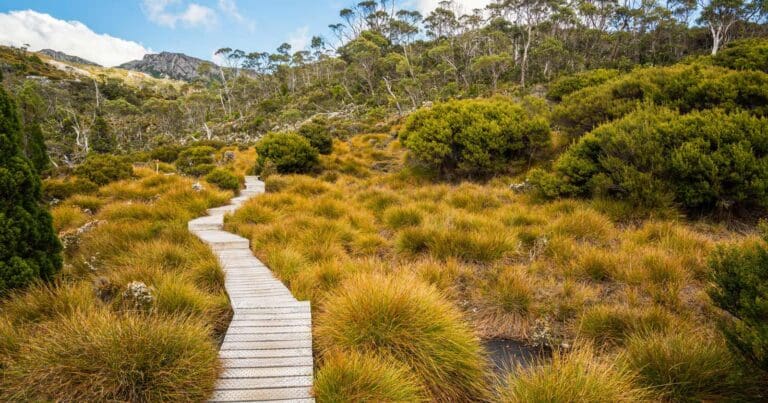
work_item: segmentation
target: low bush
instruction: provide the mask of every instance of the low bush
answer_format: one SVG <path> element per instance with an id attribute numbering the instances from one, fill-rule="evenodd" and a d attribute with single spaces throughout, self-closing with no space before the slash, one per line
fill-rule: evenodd
<path id="1" fill-rule="evenodd" d="M 75 169 L 75 174 L 92 182 L 100 186 L 120 180 L 129 179 L 133 174 L 133 168 L 131 163 L 124 158 L 108 154 L 98 155 L 100 154 L 93 154 L 88 156 L 84 162 Z"/>
<path id="2" fill-rule="evenodd" d="M 693 332 L 675 330 L 671 332 L 639 334 L 633 335 L 626 341 L 626 349 L 622 356 L 622 362 L 639 375 L 639 383 L 658 392 L 662 396 L 671 401 L 711 401 L 725 398 L 736 399 L 748 393 L 752 385 L 743 367 L 734 358 L 724 344 L 704 334 L 704 330 Z"/>
<path id="3" fill-rule="evenodd" d="M 220 188 L 226 190 L 238 191 L 245 179 L 237 175 L 226 169 L 216 168 L 205 176 L 205 180 L 208 182 L 216 185 Z"/>
<path id="4" fill-rule="evenodd" d="M 691 111 L 718 108 L 731 112 L 739 110 L 745 110 L 757 116 L 765 116 L 768 112 L 768 74 L 756 71 L 736 71 L 714 66 L 688 65 L 678 65 L 667 67 L 657 67 L 638 69 L 596 86 L 588 87 L 565 96 L 562 103 L 553 109 L 553 120 L 565 134 L 573 140 L 594 129 L 603 123 L 620 118 L 634 111 L 640 103 L 649 103 L 660 105 L 686 113 Z"/>
<path id="5" fill-rule="evenodd" d="M 331 154 L 333 146 L 333 139 L 331 135 L 331 129 L 326 121 L 320 119 L 316 119 L 301 126 L 298 131 L 299 134 L 307 139 L 313 147 L 317 149 L 320 154 L 325 155 Z"/>
<path id="6" fill-rule="evenodd" d="M 349 352 L 329 354 L 324 358 L 314 384 L 314 389 L 318 402 L 415 402 L 426 401 L 424 390 L 409 368 L 405 365 L 396 361 L 383 359 L 374 355 Z"/>
<path id="7" fill-rule="evenodd" d="M 11 401 L 131 401 L 142 402 L 165 401 L 202 401 L 208 398 L 213 389 L 219 370 L 216 347 L 207 336 L 207 328 L 194 320 L 155 316 L 113 315 L 103 310 L 86 315 L 77 315 L 46 324 L 20 346 L 20 355 L 12 367 L 5 371 L 0 396 Z"/>
<path id="8" fill-rule="evenodd" d="M 727 113 L 717 110 L 691 113 L 683 115 L 668 109 L 650 106 L 609 124 L 604 125 L 585 136 L 554 163 L 554 176 L 540 173 L 532 173 L 530 179 L 541 193 L 551 195 L 601 196 L 625 199 L 638 206 L 651 207 L 663 206 L 673 201 L 692 212 L 709 212 L 717 210 L 743 211 L 768 207 L 768 119 L 753 117 L 746 113 Z"/>
<path id="9" fill-rule="evenodd" d="M 708 291 L 715 305 L 729 313 L 730 317 L 725 320 L 721 327 L 727 339 L 735 349 L 763 370 L 768 370 L 768 303 L 768 255 L 768 228 L 763 223 L 763 241 L 745 243 L 744 245 L 719 248 L 712 256 L 709 264 L 713 287 Z"/>
<path id="10" fill-rule="evenodd" d="M 463 401 L 480 399 L 486 395 L 484 388 L 485 371 L 483 354 L 479 342 L 462 320 L 459 312 L 443 299 L 437 290 L 409 277 L 384 277 L 380 275 L 360 275 L 348 280 L 325 300 L 322 311 L 317 317 L 314 333 L 320 354 L 329 354 L 336 350 L 391 357 L 406 364 L 428 389 L 433 399 L 444 401 Z"/>
<path id="11" fill-rule="evenodd" d="M 151 150 L 150 157 L 154 160 L 158 160 L 162 162 L 168 163 L 172 163 L 177 160 L 179 155 L 181 151 L 180 147 L 175 145 L 164 145 Z"/>
<path id="12" fill-rule="evenodd" d="M 584 88 L 599 85 L 620 75 L 619 70 L 605 69 L 596 69 L 577 73 L 559 78 L 549 84 L 546 96 L 549 100 L 560 101 L 565 96 Z"/>
<path id="13" fill-rule="evenodd" d="M 506 386 L 500 389 L 500 401 L 517 403 L 536 402 L 640 402 L 651 400 L 647 391 L 635 385 L 636 376 L 618 366 L 602 361 L 587 347 L 582 347 L 568 354 L 555 351 L 549 363 L 518 370 L 509 375 Z"/>
<path id="14" fill-rule="evenodd" d="M 278 173 L 306 173 L 318 166 L 318 151 L 310 143 L 307 139 L 297 134 L 291 133 L 269 133 L 256 144 L 257 158 L 256 172 L 261 172 L 267 164 L 272 164 Z"/>
<path id="15" fill-rule="evenodd" d="M 519 104 L 500 98 L 495 99 L 452 101 L 438 104 L 430 108 L 420 109 L 409 116 L 400 135 L 402 143 L 420 163 L 437 170 L 444 175 L 455 174 L 462 175 L 486 175 L 508 170 L 510 163 L 528 161 L 550 144 L 550 133 L 548 121 L 537 111 L 533 111 Z"/>
<path id="16" fill-rule="evenodd" d="M 74 177 L 76 178 L 63 180 L 61 179 L 47 179 L 43 181 L 42 188 L 43 196 L 45 200 L 63 200 L 75 195 L 86 195 L 94 193 L 98 190 L 98 185 L 87 179 Z"/>
<path id="17" fill-rule="evenodd" d="M 190 176 L 195 176 L 197 177 L 205 175 L 209 173 L 215 168 L 214 159 L 214 154 L 216 150 L 212 147 L 208 146 L 194 146 L 186 149 L 180 152 L 175 163 L 178 171 Z"/>

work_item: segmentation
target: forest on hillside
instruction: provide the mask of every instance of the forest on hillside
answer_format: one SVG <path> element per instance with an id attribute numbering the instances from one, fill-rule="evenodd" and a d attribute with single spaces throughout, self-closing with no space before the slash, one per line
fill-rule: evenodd
<path id="1" fill-rule="evenodd" d="M 223 218 L 223 229 L 247 239 L 245 245 L 298 300 L 311 302 L 311 365 L 303 369 L 318 402 L 623 402 L 760 401 L 768 399 L 768 7 L 761 1 L 495 0 L 486 8 L 462 13 L 457 2 L 444 0 L 427 16 L 385 0 L 360 2 L 341 10 L 327 37 L 315 36 L 307 50 L 285 44 L 270 52 L 221 47 L 222 66 L 202 62 L 197 80 L 179 81 L 116 68 L 58 62 L 22 47 L 0 48 L 0 401 L 207 401 L 224 369 L 220 349 L 234 314 L 224 268 L 211 249 L 188 230 L 188 222 L 237 197 L 243 205 Z M 246 174 L 264 181 L 265 193 L 243 198 Z M 492 347 L 504 344 L 519 349 L 520 355 L 501 355 Z"/>
<path id="2" fill-rule="evenodd" d="M 460 15 L 458 5 L 448 0 L 428 15 L 397 7 L 393 1 L 366 1 L 340 11 L 341 22 L 331 25 L 331 36 L 312 38 L 310 49 L 293 49 L 286 43 L 273 52 L 222 48 L 217 53 L 226 61 L 220 70 L 191 83 L 144 80 L 132 84 L 123 75 L 97 69 L 88 77 L 71 76 L 41 61 L 39 57 L 22 49 L 6 49 L 2 52 L 6 83 L 25 105 L 23 119 L 33 125 L 40 124 L 55 163 L 76 164 L 90 151 L 89 139 L 96 128 L 97 114 L 106 119 L 121 154 L 148 150 L 167 143 L 186 143 L 211 138 L 247 143 L 270 131 L 292 130 L 313 117 L 330 117 L 339 136 L 358 133 L 422 106 L 426 102 L 500 94 L 516 96 L 544 91 L 541 85 L 584 70 L 605 69 L 608 76 L 640 67 L 666 65 L 688 59 L 692 64 L 698 55 L 714 55 L 705 64 L 729 64 L 715 53 L 728 42 L 765 35 L 765 12 L 757 2 L 722 5 L 714 1 L 701 11 L 698 2 L 565 2 L 539 1 L 497 1 L 487 8 Z M 218 69 L 205 63 L 199 69 Z"/>

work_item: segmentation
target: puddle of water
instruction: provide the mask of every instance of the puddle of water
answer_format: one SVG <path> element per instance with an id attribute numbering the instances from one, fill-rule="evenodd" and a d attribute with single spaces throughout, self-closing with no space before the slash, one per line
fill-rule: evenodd
<path id="1" fill-rule="evenodd" d="M 496 372 L 502 374 L 510 372 L 519 366 L 526 368 L 534 364 L 540 359 L 549 356 L 548 350 L 536 347 L 532 347 L 514 340 L 504 339 L 491 339 L 483 341 L 483 345 Z"/>

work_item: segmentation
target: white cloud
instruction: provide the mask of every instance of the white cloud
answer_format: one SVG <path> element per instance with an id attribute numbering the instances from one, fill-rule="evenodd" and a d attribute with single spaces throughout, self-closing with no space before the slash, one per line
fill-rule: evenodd
<path id="1" fill-rule="evenodd" d="M 174 28 L 180 23 L 189 27 L 211 27 L 217 24 L 217 14 L 213 9 L 196 3 L 183 4 L 181 0 L 144 0 L 142 9 L 149 19 L 151 21 L 159 25 Z"/>
<path id="2" fill-rule="evenodd" d="M 15 46 L 29 45 L 32 51 L 48 48 L 76 56 L 107 66 L 115 66 L 131 60 L 140 59 L 147 53 L 152 52 L 138 43 L 117 38 L 104 34 L 98 34 L 79 21 L 66 21 L 57 19 L 49 15 L 30 10 L 0 13 L 0 44 Z"/>
<path id="3" fill-rule="evenodd" d="M 287 41 L 292 47 L 293 52 L 305 50 L 310 43 L 311 39 L 308 26 L 304 26 L 297 29 L 290 33 Z"/>
<path id="4" fill-rule="evenodd" d="M 239 9 L 235 0 L 219 0 L 219 9 L 223 12 L 228 15 L 248 29 L 250 32 L 254 32 L 256 27 L 254 22 L 247 19 L 240 13 Z"/>
<path id="5" fill-rule="evenodd" d="M 477 8 L 481 9 L 492 2 L 494 0 L 454 0 L 454 2 L 458 7 L 460 14 L 471 14 L 473 9 Z M 417 9 L 426 16 L 433 10 L 438 7 L 441 0 L 415 0 L 415 4 Z"/>

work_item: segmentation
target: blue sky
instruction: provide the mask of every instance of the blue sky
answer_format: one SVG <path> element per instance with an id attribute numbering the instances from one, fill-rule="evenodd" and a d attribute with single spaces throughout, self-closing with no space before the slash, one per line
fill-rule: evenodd
<path id="1" fill-rule="evenodd" d="M 353 4 L 353 0 L 1 0 L 0 6 L 0 44 L 18 46 L 27 43 L 33 51 L 48 47 L 95 61 L 104 65 L 114 65 L 137 58 L 148 52 L 173 51 L 211 60 L 216 49 L 226 46 L 247 51 L 273 51 L 284 41 L 299 47 L 307 44 L 312 35 L 320 34 L 330 39 L 329 24 L 338 22 L 338 10 Z M 402 0 L 402 4 L 425 11 L 435 6 L 439 0 Z M 473 6 L 488 0 L 458 0 L 464 5 Z"/>

